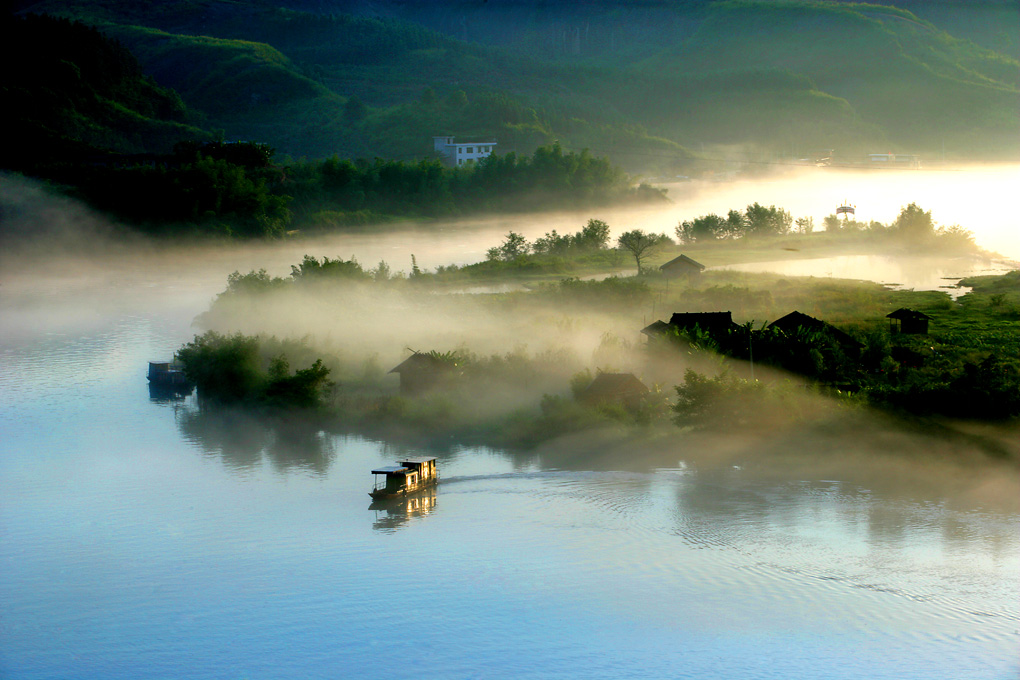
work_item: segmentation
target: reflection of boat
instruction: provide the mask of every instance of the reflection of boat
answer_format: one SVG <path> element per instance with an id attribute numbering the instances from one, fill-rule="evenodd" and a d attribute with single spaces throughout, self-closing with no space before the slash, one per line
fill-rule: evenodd
<path id="1" fill-rule="evenodd" d="M 424 517 L 436 509 L 436 500 L 435 485 L 428 488 L 399 497 L 376 498 L 372 500 L 369 509 L 375 511 L 374 529 L 388 531 L 396 530 L 414 518 Z"/>
<path id="2" fill-rule="evenodd" d="M 438 480 L 435 457 L 421 457 L 402 460 L 395 466 L 388 466 L 371 470 L 375 477 L 375 484 L 369 495 L 376 499 L 399 497 L 435 485 Z"/>

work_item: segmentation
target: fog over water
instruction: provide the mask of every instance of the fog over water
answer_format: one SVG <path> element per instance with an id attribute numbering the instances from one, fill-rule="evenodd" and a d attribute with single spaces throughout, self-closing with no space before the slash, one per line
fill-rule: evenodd
<path id="1" fill-rule="evenodd" d="M 606 433 L 569 436 L 524 453 L 450 444 L 434 449 L 332 433 L 293 419 L 269 419 L 148 393 L 144 362 L 168 356 L 201 329 L 192 323 L 225 287 L 228 273 L 262 268 L 283 277 L 305 254 L 357 259 L 368 268 L 381 260 L 407 272 L 412 253 L 423 268 L 477 261 L 512 228 L 532 239 L 552 229 L 573 233 L 590 217 L 605 219 L 615 232 L 639 227 L 671 234 L 677 221 L 759 202 L 820 220 L 845 199 L 858 205 L 858 219 L 891 222 L 904 204 L 917 201 L 940 224 L 970 228 L 980 246 L 1020 260 L 1017 215 L 1009 210 L 1020 167 L 883 174 L 821 169 L 735 183 L 685 182 L 670 186 L 673 205 L 651 210 L 467 220 L 394 233 L 182 248 L 114 238 L 101 218 L 10 177 L 0 178 L 5 217 L 54 234 L 43 247 L 3 249 L 0 265 L 0 678 L 72 678 L 594 677 L 787 678 L 1016 678 L 1020 672 L 1020 480 L 1015 463 L 987 456 L 989 441 L 1015 456 L 1020 438 L 1015 427 L 963 426 L 955 432 L 922 430 L 863 413 L 847 427 L 778 428 L 748 436 L 732 433 L 634 439 Z M 553 310 L 522 318 L 461 295 L 427 300 L 367 293 L 298 307 L 283 298 L 266 314 L 235 317 L 242 329 L 308 334 L 396 360 L 410 343 L 447 350 L 461 339 L 480 349 L 571 344 L 586 363 L 604 330 L 633 335 L 642 309 L 620 316 Z M 369 507 L 370 468 L 421 454 L 438 455 L 442 482 L 434 493 L 412 503 Z"/>

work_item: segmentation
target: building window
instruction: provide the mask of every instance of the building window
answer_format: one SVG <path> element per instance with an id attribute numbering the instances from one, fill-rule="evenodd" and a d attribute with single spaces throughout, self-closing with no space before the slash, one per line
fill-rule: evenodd
<path id="1" fill-rule="evenodd" d="M 468 153 L 472 153 L 474 152 L 474 148 L 472 147 L 467 147 L 466 152 Z"/>

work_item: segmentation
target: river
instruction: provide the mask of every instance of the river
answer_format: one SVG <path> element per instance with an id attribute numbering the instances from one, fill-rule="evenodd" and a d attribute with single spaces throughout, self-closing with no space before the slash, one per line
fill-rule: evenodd
<path id="1" fill-rule="evenodd" d="M 433 494 L 403 505 L 376 507 L 369 502 L 370 469 L 425 450 L 200 408 L 193 396 L 180 400 L 150 394 L 144 378 L 145 360 L 167 356 L 195 331 L 189 324 L 223 286 L 226 274 L 260 261 L 296 263 L 293 245 L 205 254 L 161 267 L 158 251 L 103 264 L 84 259 L 5 264 L 0 299 L 0 675 L 11 680 L 157 678 L 730 678 L 1016 678 L 1020 669 L 1020 541 L 1016 470 L 949 444 L 883 426 L 854 438 L 737 440 L 607 451 L 592 443 L 563 443 L 526 454 L 451 445 L 438 453 L 442 482 Z M 428 252 L 431 236 L 407 234 L 375 241 L 376 251 Z"/>

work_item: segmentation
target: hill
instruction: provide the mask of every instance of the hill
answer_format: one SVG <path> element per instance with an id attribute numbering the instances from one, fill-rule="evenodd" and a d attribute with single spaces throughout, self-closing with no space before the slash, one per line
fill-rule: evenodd
<path id="1" fill-rule="evenodd" d="M 188 106 L 204 112 L 207 126 L 222 129 L 227 137 L 265 141 L 290 156 L 422 158 L 430 153 L 430 136 L 442 133 L 498 139 L 500 151 L 528 152 L 558 139 L 565 148 L 590 148 L 631 170 L 685 173 L 698 169 L 697 148 L 712 156 L 738 148 L 759 158 L 803 157 L 826 147 L 850 158 L 876 149 L 964 159 L 1015 158 L 1020 152 L 1018 62 L 1011 57 L 956 37 L 905 9 L 857 3 L 673 1 L 629 4 L 596 0 L 576 5 L 503 0 L 432 3 L 338 0 L 262 0 L 241 3 L 222 0 L 178 0 L 157 5 L 102 0 L 42 0 L 28 9 L 91 21 L 129 46 L 157 82 L 177 89 Z M 991 45 L 996 41 L 987 23 L 975 22 L 967 31 Z"/>
<path id="2" fill-rule="evenodd" d="M 4 167 L 22 170 L 75 158 L 79 159 L 108 152 L 127 154 L 169 151 L 178 140 L 205 137 L 205 133 L 193 125 L 193 118 L 176 93 L 159 85 L 141 69 L 137 61 L 127 49 L 80 22 L 37 16 L 16 18 L 9 15 L 0 19 L 4 61 L 18 67 L 4 69 L 0 82 L 12 132 L 6 136 Z"/>

